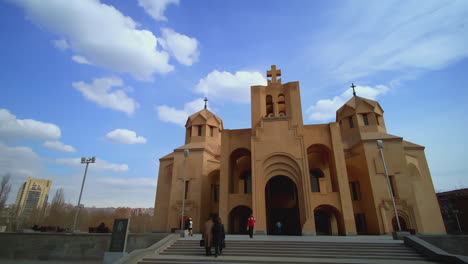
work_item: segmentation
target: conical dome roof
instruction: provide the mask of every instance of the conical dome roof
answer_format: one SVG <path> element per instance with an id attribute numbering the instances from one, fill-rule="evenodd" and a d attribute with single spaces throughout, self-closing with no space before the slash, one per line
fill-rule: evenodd
<path id="1" fill-rule="evenodd" d="M 365 98 L 358 96 L 354 96 L 349 100 L 341 107 L 336 111 L 336 117 L 337 121 L 340 118 L 338 117 L 347 116 L 351 114 L 349 110 L 352 110 L 352 112 L 357 113 L 374 112 L 380 115 L 383 115 L 383 110 L 379 103 L 376 101 Z"/>
<path id="2" fill-rule="evenodd" d="M 207 122 L 211 119 L 212 123 L 213 121 L 218 124 L 218 127 L 223 128 L 222 119 L 217 116 L 213 113 L 207 109 L 202 109 L 202 110 L 193 114 L 189 116 L 186 123 L 186 127 L 190 126 L 192 123 L 193 122 L 201 117 L 203 119 Z"/>

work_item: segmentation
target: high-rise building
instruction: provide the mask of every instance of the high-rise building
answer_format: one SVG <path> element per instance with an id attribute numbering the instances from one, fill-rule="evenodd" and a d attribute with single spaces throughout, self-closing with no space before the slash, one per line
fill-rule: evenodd
<path id="1" fill-rule="evenodd" d="M 36 179 L 30 178 L 28 177 L 26 182 L 21 185 L 19 190 L 15 204 L 18 209 L 18 215 L 29 216 L 34 209 L 38 209 L 45 208 L 47 203 L 48 197 L 49 192 L 52 181 L 48 180 Z"/>

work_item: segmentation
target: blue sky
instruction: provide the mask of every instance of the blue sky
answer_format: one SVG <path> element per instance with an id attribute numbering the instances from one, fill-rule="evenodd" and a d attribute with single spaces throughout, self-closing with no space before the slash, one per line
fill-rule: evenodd
<path id="1" fill-rule="evenodd" d="M 11 173 L 13 186 L 9 201 L 14 201 L 19 184 L 28 177 L 52 179 L 52 196 L 57 188 L 63 188 L 68 202 L 76 203 L 84 169 L 77 159 L 82 156 L 97 156 L 98 162 L 90 166 L 82 202 L 87 206 L 116 206 L 153 207 L 159 163 L 158 159 L 184 143 L 184 124 L 187 116 L 203 108 L 202 98 L 209 97 L 209 108 L 222 118 L 226 129 L 248 128 L 250 124 L 249 86 L 266 83 L 265 73 L 273 63 L 281 69 L 283 82 L 300 81 L 304 122 L 310 124 L 333 122 L 336 110 L 352 96 L 348 85 L 355 82 L 358 95 L 379 101 L 384 109 L 388 132 L 424 146 L 436 191 L 468 187 L 468 166 L 465 160 L 468 145 L 464 139 L 467 128 L 466 108 L 468 75 L 468 1 L 276 1 L 209 1 L 153 0 L 118 1 L 8 0 L 0 2 L 0 75 L 2 95 L 0 99 L 0 174 Z"/>

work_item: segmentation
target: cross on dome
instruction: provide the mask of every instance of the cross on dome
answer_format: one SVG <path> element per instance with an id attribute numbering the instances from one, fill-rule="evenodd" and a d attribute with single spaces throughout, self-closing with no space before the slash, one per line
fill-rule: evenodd
<path id="1" fill-rule="evenodd" d="M 355 87 L 356 87 L 353 82 L 351 86 L 350 86 L 353 90 L 353 96 L 356 96 Z"/>

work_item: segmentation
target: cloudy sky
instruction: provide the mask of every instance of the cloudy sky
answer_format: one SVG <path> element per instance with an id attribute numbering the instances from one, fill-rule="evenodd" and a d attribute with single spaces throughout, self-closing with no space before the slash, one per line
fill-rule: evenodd
<path id="1" fill-rule="evenodd" d="M 56 189 L 62 187 L 68 202 L 76 203 L 84 169 L 78 158 L 84 156 L 97 156 L 97 162 L 90 165 L 82 202 L 87 206 L 116 206 L 151 207 L 154 203 L 159 158 L 184 144 L 184 126 L 188 115 L 202 109 L 204 96 L 208 96 L 210 108 L 223 119 L 226 129 L 248 128 L 250 124 L 249 86 L 266 83 L 265 72 L 274 63 L 283 71 L 283 82 L 300 81 L 304 122 L 310 124 L 333 122 L 336 110 L 352 96 L 349 87 L 352 82 L 358 85 L 357 95 L 378 100 L 384 109 L 388 132 L 424 146 L 436 190 L 445 190 L 468 187 L 467 143 L 464 137 L 467 131 L 468 67 L 468 1 L 287 1 L 214 1 L 152 0 L 116 1 L 106 0 L 8 0 L 0 2 L 0 175 L 11 173 L 13 185 L 10 202 L 14 201 L 20 183 L 28 177 L 45 178 L 53 181 L 51 197 Z"/>

